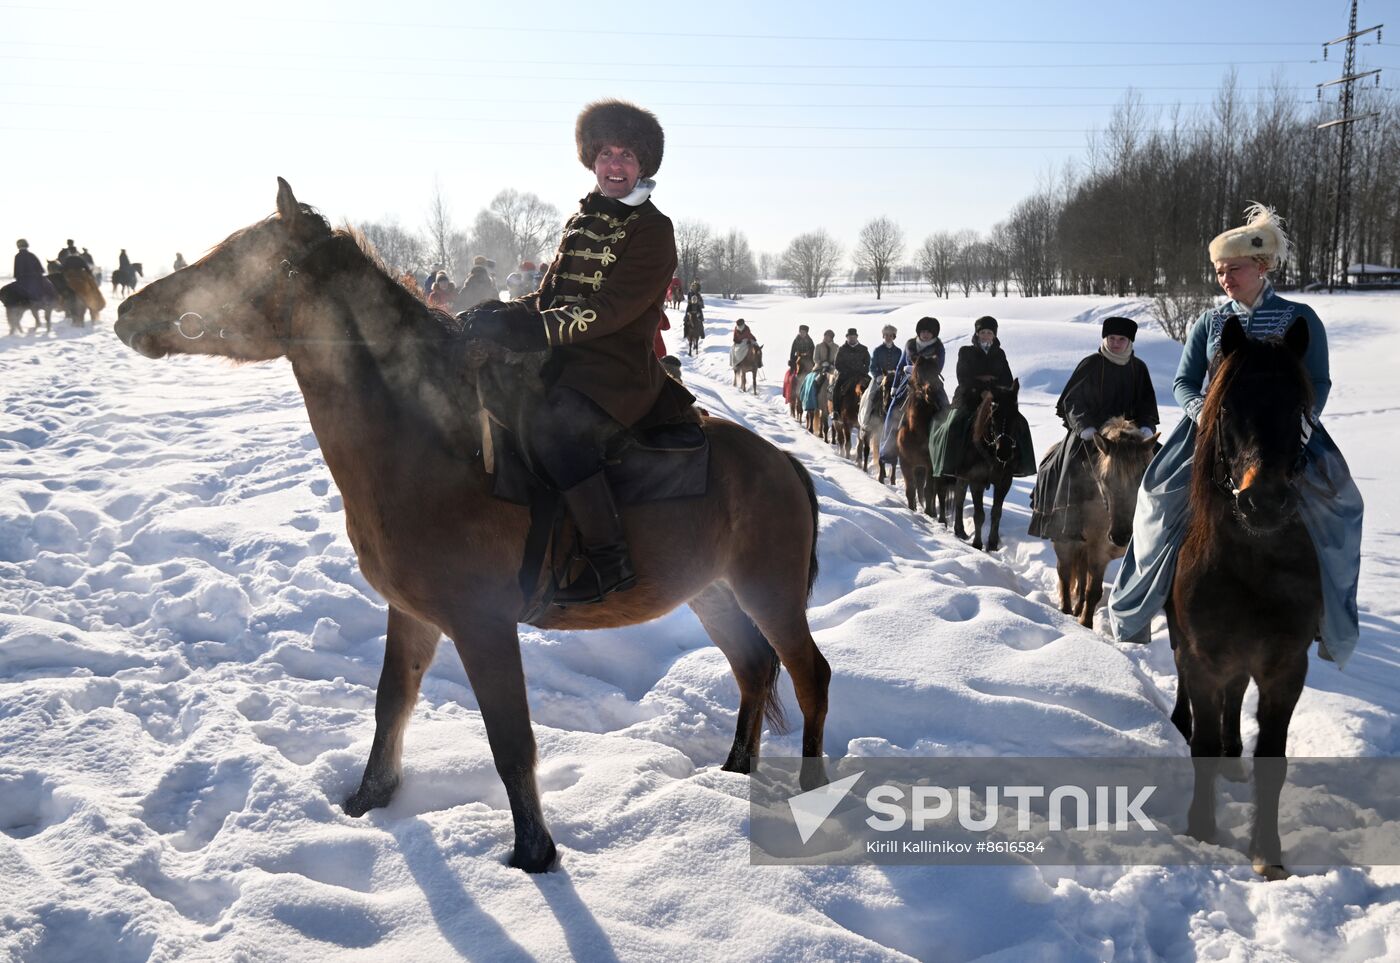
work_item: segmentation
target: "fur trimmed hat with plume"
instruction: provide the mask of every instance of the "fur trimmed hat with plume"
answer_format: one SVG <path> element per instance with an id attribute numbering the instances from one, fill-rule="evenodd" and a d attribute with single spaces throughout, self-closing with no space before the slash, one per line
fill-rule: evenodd
<path id="1" fill-rule="evenodd" d="M 1282 222 L 1274 210 L 1258 202 L 1251 202 L 1246 211 L 1246 222 L 1244 226 L 1225 231 L 1210 241 L 1208 251 L 1211 262 L 1230 257 L 1251 257 L 1265 260 L 1269 269 L 1276 268 L 1287 259 L 1290 249 L 1290 242 L 1283 229 Z"/>
<path id="2" fill-rule="evenodd" d="M 655 115 L 644 109 L 620 100 L 610 99 L 593 102 L 586 106 L 578 116 L 575 130 L 579 161 L 592 172 L 599 150 L 608 145 L 627 147 L 635 153 L 640 163 L 640 177 L 652 177 L 659 168 L 664 151 L 664 132 Z"/>

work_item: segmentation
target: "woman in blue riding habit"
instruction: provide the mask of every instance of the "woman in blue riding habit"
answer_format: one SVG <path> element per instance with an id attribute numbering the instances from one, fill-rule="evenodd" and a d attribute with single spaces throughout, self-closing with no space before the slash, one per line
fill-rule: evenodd
<path id="1" fill-rule="evenodd" d="M 1317 550 L 1322 579 L 1323 613 L 1319 634 L 1321 655 L 1342 665 L 1354 650 L 1358 636 L 1357 596 L 1363 504 L 1343 457 L 1319 421 L 1331 387 L 1326 331 L 1312 308 L 1277 296 L 1267 276 L 1287 258 L 1290 243 L 1273 211 L 1257 203 L 1248 208 L 1246 225 L 1219 234 L 1208 247 L 1218 282 L 1230 300 L 1204 313 L 1191 327 L 1174 381 L 1174 394 L 1185 413 L 1146 472 L 1139 494 L 1131 539 L 1108 605 L 1113 634 L 1117 641 L 1148 643 L 1152 617 L 1164 607 L 1172 583 L 1177 552 L 1187 527 L 1188 495 L 1197 425 L 1204 401 L 1209 365 L 1218 350 L 1222 328 L 1229 317 L 1237 317 L 1249 338 L 1281 337 L 1295 318 L 1305 318 L 1310 339 L 1302 363 L 1313 385 L 1316 403 L 1299 428 L 1306 438 L 1305 465 L 1299 479 L 1299 514 Z"/>

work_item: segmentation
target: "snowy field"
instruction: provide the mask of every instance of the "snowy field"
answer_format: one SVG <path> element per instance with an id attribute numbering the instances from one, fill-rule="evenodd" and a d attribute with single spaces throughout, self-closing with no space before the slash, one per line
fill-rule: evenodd
<path id="1" fill-rule="evenodd" d="M 236 367 L 209 359 L 143 360 L 112 337 L 114 304 L 95 329 L 0 337 L 0 959 L 27 961 L 509 959 L 1365 960 L 1400 959 L 1400 868 L 1340 869 L 1266 885 L 1245 868 L 749 867 L 747 778 L 719 771 L 732 735 L 738 693 L 724 659 L 686 609 L 645 627 L 588 633 L 521 631 L 546 813 L 563 856 L 559 871 L 535 878 L 504 866 L 512 825 L 470 688 L 448 642 L 427 677 L 405 748 L 405 780 L 391 807 L 351 820 L 338 804 L 357 784 L 370 744 L 386 608 L 357 572 L 339 503 L 286 362 Z M 799 456 L 814 476 L 822 512 L 812 629 L 834 672 L 826 744 L 831 755 L 1186 755 L 1167 716 L 1175 687 L 1163 621 L 1150 648 L 1118 647 L 1055 610 L 1053 552 L 1025 535 L 1030 478 L 1016 481 L 996 556 L 971 550 L 789 420 L 778 388 L 795 327 L 858 329 L 871 347 L 887 320 L 907 339 L 921 314 L 938 316 L 951 359 L 981 313 L 995 314 L 1039 450 L 1060 436 L 1052 403 L 1075 362 L 1096 347 L 1099 318 L 1142 306 L 1103 298 L 931 300 L 925 296 L 710 300 L 709 337 L 684 374 L 705 408 L 744 424 Z M 1359 647 L 1344 672 L 1315 658 L 1291 729 L 1290 755 L 1400 755 L 1400 386 L 1400 296 L 1306 296 L 1329 328 L 1334 385 L 1325 418 L 1367 498 Z M 758 398 L 731 389 L 726 353 L 733 318 L 746 317 L 770 357 Z M 1179 346 L 1146 328 L 1137 348 L 1152 370 L 1166 429 L 1180 416 L 1169 392 Z M 765 736 L 765 752 L 797 755 L 795 736 Z M 1252 691 L 1246 702 L 1245 744 L 1254 739 Z"/>

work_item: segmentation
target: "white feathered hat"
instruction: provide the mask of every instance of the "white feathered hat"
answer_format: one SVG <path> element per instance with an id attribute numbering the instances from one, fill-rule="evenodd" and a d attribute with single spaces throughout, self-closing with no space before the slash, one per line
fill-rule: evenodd
<path id="1" fill-rule="evenodd" d="M 1269 269 L 1276 268 L 1287 259 L 1290 249 L 1290 242 L 1283 229 L 1282 222 L 1274 210 L 1258 202 L 1251 202 L 1246 211 L 1246 222 L 1244 226 L 1228 230 L 1220 234 L 1210 242 L 1208 250 L 1211 262 L 1225 258 L 1236 257 L 1267 258 Z"/>

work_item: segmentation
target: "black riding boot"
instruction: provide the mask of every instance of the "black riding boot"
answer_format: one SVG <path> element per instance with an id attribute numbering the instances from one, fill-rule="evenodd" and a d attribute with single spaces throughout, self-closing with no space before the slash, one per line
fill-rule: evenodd
<path id="1" fill-rule="evenodd" d="M 565 576 L 569 581 L 559 587 L 553 598 L 553 604 L 564 606 L 599 602 L 610 593 L 631 588 L 636 583 L 636 576 L 624 538 L 620 519 L 605 475 L 601 471 L 562 493 L 569 511 L 577 525 L 583 553 L 576 557 Z"/>

